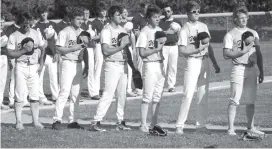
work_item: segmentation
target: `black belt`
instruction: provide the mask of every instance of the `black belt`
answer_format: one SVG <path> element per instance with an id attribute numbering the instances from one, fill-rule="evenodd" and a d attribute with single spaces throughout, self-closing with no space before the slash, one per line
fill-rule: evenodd
<path id="1" fill-rule="evenodd" d="M 164 47 L 165 46 L 176 46 L 178 44 L 176 43 L 165 43 Z"/>
<path id="2" fill-rule="evenodd" d="M 202 59 L 203 60 L 207 58 L 209 58 L 209 56 L 208 55 L 204 55 L 202 56 L 188 56 L 188 58 Z"/>
<path id="3" fill-rule="evenodd" d="M 163 60 L 156 60 L 154 61 L 142 61 L 145 63 L 155 63 L 153 62 L 163 63 Z"/>
<path id="4" fill-rule="evenodd" d="M 249 68 L 253 67 L 255 64 L 235 64 L 233 65 L 240 66 L 241 66 Z"/>

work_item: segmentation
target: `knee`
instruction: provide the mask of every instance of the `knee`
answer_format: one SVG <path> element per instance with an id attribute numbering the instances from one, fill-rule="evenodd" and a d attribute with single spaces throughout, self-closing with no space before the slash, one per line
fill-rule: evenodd
<path id="1" fill-rule="evenodd" d="M 237 107 L 239 104 L 240 103 L 233 100 L 231 98 L 229 102 L 229 107 Z"/>
<path id="2" fill-rule="evenodd" d="M 145 98 L 142 99 L 142 104 L 147 104 L 151 103 L 151 99 Z"/>

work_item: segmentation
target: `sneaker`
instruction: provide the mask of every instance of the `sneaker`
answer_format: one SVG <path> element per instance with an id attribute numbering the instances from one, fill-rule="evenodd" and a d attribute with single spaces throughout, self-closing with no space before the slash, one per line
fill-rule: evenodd
<path id="1" fill-rule="evenodd" d="M 45 127 L 40 123 L 36 123 L 38 124 L 34 124 L 34 127 L 39 129 L 43 129 Z"/>
<path id="2" fill-rule="evenodd" d="M 24 128 L 24 127 L 22 123 L 17 123 L 15 128 L 18 130 L 23 130 Z"/>
<path id="3" fill-rule="evenodd" d="M 54 102 L 50 101 L 46 98 L 42 98 L 41 100 L 40 98 L 40 103 L 44 105 L 52 105 L 53 103 Z"/>
<path id="4" fill-rule="evenodd" d="M 131 130 L 125 123 L 125 121 L 121 121 L 121 124 L 119 121 L 117 124 L 116 130 L 118 131 L 122 130 L 127 131 L 127 130 Z"/>
<path id="5" fill-rule="evenodd" d="M 196 129 L 196 133 L 200 133 L 205 134 L 203 133 L 208 134 L 209 134 L 210 136 L 211 132 L 208 128 L 207 130 L 207 127 L 201 127 Z"/>
<path id="6" fill-rule="evenodd" d="M 60 130 L 61 128 L 61 122 L 59 121 L 57 121 L 52 124 L 52 129 L 56 130 Z"/>
<path id="7" fill-rule="evenodd" d="M 149 133 L 152 135 L 159 136 L 167 136 L 167 130 L 164 129 L 157 125 L 156 125 L 151 129 L 149 129 Z"/>
<path id="8" fill-rule="evenodd" d="M 178 127 L 177 126 L 176 131 L 175 133 L 180 135 L 184 134 L 183 128 L 182 127 Z"/>
<path id="9" fill-rule="evenodd" d="M 67 126 L 67 128 L 74 129 L 83 129 L 85 128 L 81 126 L 76 122 L 72 122 L 74 123 L 69 123 Z"/>
<path id="10" fill-rule="evenodd" d="M 228 129 L 227 131 L 228 135 L 232 136 L 236 136 L 237 135 L 234 129 Z"/>
<path id="11" fill-rule="evenodd" d="M 142 124 L 139 128 L 140 131 L 145 132 L 149 132 L 149 127 L 147 126 L 142 126 Z"/>
<path id="12" fill-rule="evenodd" d="M 136 93 L 132 92 L 127 92 L 127 97 L 136 97 L 138 95 Z"/>
<path id="13" fill-rule="evenodd" d="M 175 89 L 174 88 L 170 88 L 169 87 L 168 92 L 175 92 Z"/>
<path id="14" fill-rule="evenodd" d="M 92 124 L 91 129 L 93 131 L 103 132 L 107 130 L 105 128 L 104 130 L 101 126 L 100 122 L 96 122 Z"/>
<path id="15" fill-rule="evenodd" d="M 6 105 L 5 106 L 2 102 L 1 107 L 1 109 L 4 110 L 8 110 L 10 107 Z"/>
<path id="16" fill-rule="evenodd" d="M 248 129 L 247 132 L 250 133 L 261 135 L 265 135 L 265 133 L 261 131 L 256 129 L 257 128 L 250 128 L 252 129 Z"/>
<path id="17" fill-rule="evenodd" d="M 98 95 L 94 95 L 96 96 L 92 96 L 91 99 L 94 100 L 99 100 L 100 98 L 100 96 Z"/>

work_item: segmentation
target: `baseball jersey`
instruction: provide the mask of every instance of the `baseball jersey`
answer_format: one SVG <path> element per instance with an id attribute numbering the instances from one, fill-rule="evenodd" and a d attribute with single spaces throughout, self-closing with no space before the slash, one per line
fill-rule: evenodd
<path id="1" fill-rule="evenodd" d="M 70 23 L 68 22 L 64 22 L 66 21 L 62 20 L 56 24 L 56 32 L 58 33 L 66 27 L 69 26 Z"/>
<path id="2" fill-rule="evenodd" d="M 83 22 L 81 26 L 82 29 L 90 33 L 91 38 L 95 36 L 95 33 L 92 28 L 92 24 L 91 21 L 86 21 L 88 22 Z"/>
<path id="3" fill-rule="evenodd" d="M 40 31 L 44 39 L 46 39 L 46 35 L 45 37 L 46 31 L 48 29 L 50 29 L 56 32 L 56 23 L 55 23 L 51 21 L 46 22 L 46 23 L 38 21 L 33 28 L 37 30 L 38 31 Z M 54 52 L 53 52 L 55 48 L 55 39 L 57 38 L 57 34 L 55 33 L 53 37 L 51 39 L 47 39 L 48 45 L 45 50 L 47 50 L 44 52 L 48 55 L 53 55 Z"/>
<path id="4" fill-rule="evenodd" d="M 177 19 L 170 18 L 169 20 L 163 19 L 160 20 L 159 25 L 161 29 L 162 27 L 162 30 L 166 31 L 170 28 L 170 24 L 173 22 L 175 22 L 179 24 L 181 26 L 182 26 L 180 21 L 176 20 Z M 178 32 L 177 32 L 173 34 L 167 34 L 167 40 L 165 44 L 165 45 L 176 44 L 178 42 L 178 38 L 179 38 Z"/>
<path id="5" fill-rule="evenodd" d="M 134 30 L 135 29 L 136 29 L 140 30 L 144 28 L 147 24 L 147 21 L 144 16 L 139 13 L 140 14 L 135 15 L 132 20 Z"/>
<path id="6" fill-rule="evenodd" d="M 126 30 L 122 27 L 119 24 L 118 28 L 114 28 L 110 25 L 112 24 L 109 24 L 105 26 L 101 32 L 101 38 L 100 40 L 101 44 L 108 44 L 110 46 L 117 47 L 118 45 L 118 35 L 121 33 L 126 33 Z M 105 60 L 108 61 L 127 61 L 127 51 L 123 49 L 123 50 L 117 52 L 109 56 L 104 56 Z"/>
<path id="7" fill-rule="evenodd" d="M 163 30 L 159 27 L 153 28 L 148 27 L 150 26 L 145 26 L 141 31 L 138 39 L 137 40 L 136 44 L 136 48 L 154 48 L 155 34 L 157 31 L 161 31 Z M 146 57 L 142 58 L 144 62 L 145 61 L 155 61 L 164 60 L 162 53 L 162 51 L 160 52 L 158 52 Z"/>
<path id="8" fill-rule="evenodd" d="M 16 60 L 17 64 L 18 62 L 22 62 L 30 64 L 37 64 L 39 63 L 39 59 L 41 54 L 41 49 L 40 51 L 39 47 L 44 46 L 45 43 L 42 37 L 41 33 L 31 28 L 30 31 L 25 34 L 22 33 L 18 30 L 13 33 L 9 36 L 7 47 L 7 49 L 12 50 L 21 50 L 22 47 L 21 42 L 21 41 L 27 37 L 29 37 L 33 39 L 34 41 L 34 53 L 31 55 L 22 55 L 18 58 Z"/>
<path id="9" fill-rule="evenodd" d="M 6 31 L 5 31 L 8 38 L 10 35 L 11 34 L 20 28 L 19 26 L 14 23 L 14 24 L 11 25 L 7 27 Z"/>
<path id="10" fill-rule="evenodd" d="M 182 28 L 180 32 L 178 43 L 178 45 L 186 46 L 190 44 L 192 44 L 196 46 L 193 48 L 195 48 L 199 45 L 196 45 L 196 43 L 197 34 L 201 32 L 206 32 L 210 35 L 207 25 L 201 22 L 198 21 L 195 23 L 186 22 Z M 191 56 L 196 57 L 202 56 L 204 55 L 208 55 L 208 48 L 207 48 L 199 53 L 191 55 Z"/>
<path id="11" fill-rule="evenodd" d="M 78 28 L 77 31 L 74 27 L 70 26 L 67 26 L 67 27 L 60 31 L 56 42 L 56 46 L 67 47 L 65 48 L 72 47 L 77 44 L 77 38 L 79 34 L 83 31 L 81 28 Z M 76 61 L 80 59 L 79 58 L 80 52 L 83 52 L 83 50 L 80 50 L 72 52 L 65 54 L 61 54 L 62 58 L 62 59 L 67 60 L 72 60 Z"/>
<path id="12" fill-rule="evenodd" d="M 236 49 L 237 47 L 241 47 L 242 41 L 241 43 L 242 38 L 242 34 L 247 31 L 249 31 L 253 33 L 254 37 L 255 38 L 259 39 L 258 33 L 256 31 L 249 28 L 242 29 L 234 28 L 225 35 L 223 44 L 224 46 L 224 48 L 226 48 L 234 50 L 242 50 L 240 49 Z M 237 58 L 232 59 L 232 62 L 235 64 L 247 64 L 251 61 L 253 61 L 255 64 L 257 59 L 256 55 L 256 51 L 255 47 L 252 47 L 249 52 Z"/>

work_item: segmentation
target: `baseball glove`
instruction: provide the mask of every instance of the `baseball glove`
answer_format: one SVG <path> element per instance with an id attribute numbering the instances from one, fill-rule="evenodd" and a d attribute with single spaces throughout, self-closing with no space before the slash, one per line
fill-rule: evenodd
<path id="1" fill-rule="evenodd" d="M 118 46 L 120 46 L 123 36 L 124 37 L 129 35 L 127 33 L 123 33 L 123 32 L 119 34 L 117 38 Z"/>
<path id="2" fill-rule="evenodd" d="M 143 83 L 142 78 L 140 72 L 136 70 L 135 72 L 134 70 L 132 75 L 133 81 L 135 88 L 142 89 L 143 87 Z"/>
<path id="3" fill-rule="evenodd" d="M 155 33 L 155 37 L 154 46 L 156 49 L 159 43 L 161 44 L 165 44 L 165 43 L 167 39 L 166 34 L 162 31 L 158 31 L 156 32 Z"/>
<path id="4" fill-rule="evenodd" d="M 24 38 L 21 42 L 21 46 L 26 49 L 27 49 L 28 52 L 25 53 L 25 55 L 32 55 L 34 52 L 34 40 L 32 38 L 28 37 L 26 38 Z"/>

